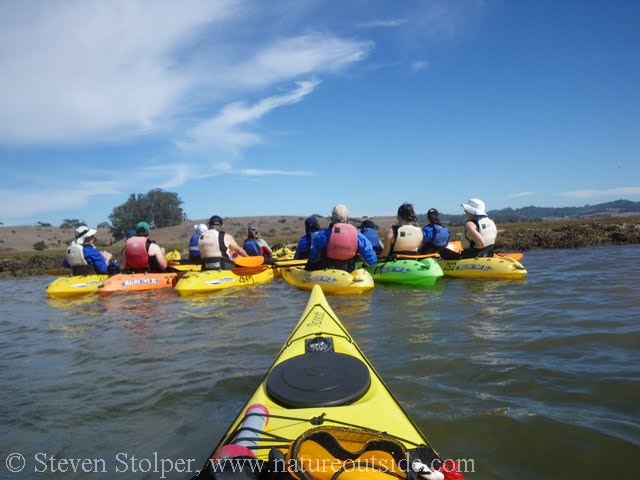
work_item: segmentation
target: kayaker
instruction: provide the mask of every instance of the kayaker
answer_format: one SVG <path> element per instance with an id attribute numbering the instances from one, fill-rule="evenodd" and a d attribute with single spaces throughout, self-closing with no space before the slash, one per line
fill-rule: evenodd
<path id="1" fill-rule="evenodd" d="M 195 233 L 191 236 L 189 244 L 189 260 L 192 262 L 199 263 L 201 259 L 200 251 L 198 247 L 198 243 L 200 238 L 202 234 L 208 230 L 207 225 L 203 223 L 193 226 Z"/>
<path id="2" fill-rule="evenodd" d="M 372 220 L 368 219 L 363 221 L 360 227 L 361 232 L 369 239 L 376 254 L 379 255 L 383 252 L 383 244 L 379 237 L 377 230 L 377 226 Z"/>
<path id="3" fill-rule="evenodd" d="M 301 236 L 295 250 L 294 259 L 297 260 L 301 260 L 308 259 L 310 252 L 313 238 L 321 231 L 321 228 L 317 218 L 315 216 L 311 216 L 305 219 L 305 235 Z"/>
<path id="4" fill-rule="evenodd" d="M 273 253 L 267 242 L 260 235 L 260 228 L 254 223 L 250 223 L 247 228 L 247 237 L 243 243 L 243 247 L 249 256 L 258 256 L 262 255 L 265 259 L 264 264 L 274 264 L 274 261 L 272 257 Z"/>
<path id="5" fill-rule="evenodd" d="M 355 268 L 355 261 L 359 254 L 366 266 L 377 263 L 377 257 L 370 241 L 349 222 L 349 211 L 345 205 L 339 204 L 333 208 L 329 227 L 321 231 L 313 238 L 309 260 L 305 266 L 305 270 L 318 270 L 326 268 L 340 269 L 351 273 Z"/>
<path id="6" fill-rule="evenodd" d="M 393 253 L 418 253 L 423 240 L 423 233 L 417 222 L 417 217 L 413 205 L 405 202 L 397 209 L 397 223 L 387 230 L 384 240 L 384 247 L 381 256 L 386 257 Z"/>
<path id="7" fill-rule="evenodd" d="M 150 226 L 146 221 L 142 221 L 137 224 L 135 229 L 136 235 L 131 237 L 126 240 L 125 246 L 120 267 L 121 271 L 127 271 L 135 273 L 140 273 L 144 272 L 155 273 L 167 272 L 168 262 L 165 256 L 165 249 L 161 247 L 154 241 L 149 239 L 150 230 Z"/>
<path id="8" fill-rule="evenodd" d="M 462 252 L 459 254 L 448 249 L 441 250 L 440 254 L 443 259 L 448 260 L 453 260 L 461 258 L 490 257 L 493 255 L 494 246 L 497 235 L 497 228 L 494 222 L 487 216 L 485 203 L 481 200 L 476 198 L 470 198 L 467 203 L 461 205 L 464 210 L 465 216 L 464 231 L 461 240 Z"/>
<path id="9" fill-rule="evenodd" d="M 76 229 L 75 238 L 68 248 L 63 262 L 64 266 L 72 269 L 72 275 L 106 274 L 110 271 L 118 269 L 119 263 L 115 262 L 111 253 L 106 251 L 99 251 L 93 244 L 97 230 L 83 225 Z"/>
<path id="10" fill-rule="evenodd" d="M 495 242 L 497 235 L 497 228 L 494 222 L 486 215 L 485 204 L 482 200 L 476 198 L 472 198 L 466 203 L 461 205 L 465 212 L 466 220 L 464 226 L 464 233 L 461 239 L 462 250 L 461 254 L 461 258 L 485 257 L 492 256 Z"/>
<path id="11" fill-rule="evenodd" d="M 450 231 L 441 223 L 438 210 L 434 208 L 430 208 L 427 213 L 427 216 L 429 223 L 422 228 L 424 239 L 419 251 L 424 254 L 437 253 L 448 245 L 450 238 Z"/>
<path id="12" fill-rule="evenodd" d="M 232 260 L 232 256 L 248 256 L 247 252 L 241 247 L 237 243 L 232 235 L 224 232 L 224 226 L 222 218 L 217 215 L 213 215 L 209 221 L 208 230 L 202 234 L 199 240 L 198 245 L 201 255 L 201 270 L 229 270 L 237 267 Z"/>

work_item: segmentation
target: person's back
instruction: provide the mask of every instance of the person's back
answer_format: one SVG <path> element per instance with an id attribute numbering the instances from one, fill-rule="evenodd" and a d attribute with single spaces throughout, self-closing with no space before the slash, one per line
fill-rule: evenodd
<path id="1" fill-rule="evenodd" d="M 147 222 L 141 221 L 136 226 L 136 235 L 127 239 L 125 245 L 122 262 L 120 266 L 121 270 L 136 273 L 142 273 L 144 272 L 155 273 L 166 272 L 168 265 L 164 249 L 148 238 L 150 231 L 150 227 Z"/>
<path id="2" fill-rule="evenodd" d="M 487 216 L 484 201 L 472 197 L 466 204 L 462 204 L 466 216 L 466 220 L 464 226 L 464 233 L 461 239 L 462 250 L 461 257 L 466 258 L 492 256 L 495 242 L 497 235 L 497 228 L 494 222 Z"/>
<path id="3" fill-rule="evenodd" d="M 273 253 L 269 245 L 260 235 L 260 228 L 255 224 L 251 222 L 248 226 L 247 237 L 243 243 L 243 248 L 249 256 L 263 256 L 266 264 L 273 264 L 274 262 L 272 257 Z"/>
<path id="4" fill-rule="evenodd" d="M 419 251 L 424 254 L 437 253 L 448 245 L 450 238 L 450 231 L 440 222 L 439 213 L 434 207 L 426 213 L 430 224 L 425 225 L 422 230 L 424 235 L 424 239 Z"/>
<path id="5" fill-rule="evenodd" d="M 332 212 L 332 221 L 328 228 L 318 233 L 313 239 L 309 260 L 305 269 L 310 270 L 316 270 L 326 268 L 340 269 L 350 272 L 354 270 L 356 257 L 359 254 L 366 265 L 371 265 L 377 263 L 377 258 L 370 241 L 349 222 L 349 213 L 347 207 L 343 205 L 336 205 Z"/>
<path id="6" fill-rule="evenodd" d="M 189 260 L 192 262 L 199 262 L 201 259 L 201 254 L 198 245 L 199 240 L 202 234 L 208 230 L 207 224 L 199 224 L 194 226 L 195 233 L 191 236 L 189 244 Z"/>
<path id="7" fill-rule="evenodd" d="M 294 259 L 297 260 L 309 259 L 311 249 L 313 240 L 321 229 L 318 221 L 316 217 L 312 216 L 305 219 L 305 234 L 301 236 L 296 247 L 294 255 Z"/>
<path id="8" fill-rule="evenodd" d="M 83 225 L 76 229 L 76 239 L 67 247 L 65 258 L 63 264 L 72 269 L 72 275 L 104 274 L 109 272 L 113 269 L 117 270 L 119 266 L 114 260 L 111 253 L 99 251 L 93 244 L 97 230 L 89 228 Z"/>
<path id="9" fill-rule="evenodd" d="M 408 203 L 404 203 L 398 208 L 397 215 L 397 224 L 389 228 L 385 236 L 382 256 L 386 257 L 393 253 L 417 253 L 423 241 L 423 233 L 421 228 L 417 224 L 417 216 L 415 213 L 413 205 Z"/>
<path id="10" fill-rule="evenodd" d="M 223 230 L 224 226 L 222 218 L 217 215 L 213 215 L 209 221 L 209 229 L 201 235 L 198 243 L 198 247 L 201 253 L 201 270 L 229 270 L 236 267 L 235 263 L 232 261 L 231 254 L 236 254 L 242 256 L 248 256 L 247 252 L 241 247 L 237 243 L 234 238 Z"/>
<path id="11" fill-rule="evenodd" d="M 361 232 L 371 243 L 373 249 L 377 255 L 381 254 L 383 250 L 383 244 L 378 234 L 377 227 L 372 220 L 366 219 L 368 220 L 363 221 L 360 227 Z"/>

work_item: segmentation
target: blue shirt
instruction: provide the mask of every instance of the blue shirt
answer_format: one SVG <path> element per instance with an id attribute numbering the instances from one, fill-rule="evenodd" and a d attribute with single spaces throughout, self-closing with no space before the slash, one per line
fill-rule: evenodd
<path id="1" fill-rule="evenodd" d="M 83 254 L 84 258 L 88 265 L 92 266 L 96 272 L 102 274 L 107 273 L 108 267 L 102 255 L 99 250 L 92 245 L 88 244 L 83 245 Z M 70 268 L 70 265 L 65 258 L 63 262 L 65 267 Z M 113 265 L 117 265 L 115 261 Z"/>
<path id="2" fill-rule="evenodd" d="M 307 259 L 309 258 L 312 245 L 313 238 L 317 236 L 319 232 L 317 231 L 304 235 L 300 238 L 295 251 L 294 258 L 296 260 Z"/>
<path id="3" fill-rule="evenodd" d="M 192 259 L 200 259 L 201 255 L 198 246 L 198 242 L 200 238 L 201 234 L 200 233 L 196 233 L 194 234 L 193 234 L 190 240 L 189 247 L 189 258 Z"/>
<path id="4" fill-rule="evenodd" d="M 310 252 L 309 263 L 313 264 L 322 260 L 323 251 L 327 244 L 332 230 L 332 225 L 330 227 L 319 232 L 312 240 L 312 247 Z M 377 263 L 377 256 L 370 241 L 359 230 L 357 233 L 357 251 L 363 259 L 367 265 L 372 265 Z"/>

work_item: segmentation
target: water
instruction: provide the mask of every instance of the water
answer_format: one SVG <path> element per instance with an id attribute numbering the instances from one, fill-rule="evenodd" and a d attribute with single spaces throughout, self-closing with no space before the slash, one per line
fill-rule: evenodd
<path id="1" fill-rule="evenodd" d="M 525 281 L 440 279 L 434 288 L 419 290 L 379 286 L 368 295 L 328 297 L 331 305 L 401 403 L 443 458 L 473 459 L 475 473 L 466 473 L 466 479 L 626 478 L 633 473 L 640 446 L 640 245 L 527 252 L 522 261 L 530 273 Z M 52 276 L 0 281 L 0 381 L 4 397 L 0 407 L 2 459 L 11 453 L 21 453 L 27 464 L 19 474 L 7 470 L 21 466 L 18 456 L 0 464 L 0 478 L 91 478 L 96 474 L 82 473 L 82 469 L 102 472 L 102 478 L 160 478 L 163 459 L 167 478 L 186 479 L 202 464 L 275 357 L 305 307 L 309 295 L 277 279 L 273 283 L 191 299 L 178 297 L 173 291 L 73 301 L 48 300 L 43 292 Z M 75 459 L 77 474 L 68 459 Z"/>

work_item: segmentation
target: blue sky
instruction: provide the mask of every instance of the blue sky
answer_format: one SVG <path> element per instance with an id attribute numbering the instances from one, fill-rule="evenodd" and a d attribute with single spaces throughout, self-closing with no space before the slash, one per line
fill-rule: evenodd
<path id="1" fill-rule="evenodd" d="M 578 206 L 622 199 L 640 201 L 640 3 L 634 1 L 510 0 L 353 0 L 333 1 L 115 0 L 0 1 L 0 221 L 6 225 L 59 224 L 65 219 L 82 219 L 95 226 L 133 193 L 145 193 L 155 187 L 179 194 L 188 218 L 329 214 L 334 203 L 346 203 L 353 216 L 394 215 L 401 202 L 412 202 L 420 214 L 434 207 L 445 213 L 460 214 L 460 204 L 472 196 L 485 200 L 488 209 L 530 206 Z"/>

